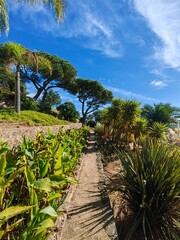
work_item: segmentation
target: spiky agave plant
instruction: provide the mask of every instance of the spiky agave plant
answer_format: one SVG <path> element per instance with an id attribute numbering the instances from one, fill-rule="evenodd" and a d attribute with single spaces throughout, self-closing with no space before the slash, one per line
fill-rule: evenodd
<path id="1" fill-rule="evenodd" d="M 142 144 L 140 149 L 137 145 L 134 151 L 130 151 L 118 154 L 121 161 L 122 167 L 121 177 L 123 180 L 123 185 L 120 186 L 118 190 L 123 192 L 131 210 L 134 214 L 134 218 L 133 223 L 130 227 L 125 239 L 128 240 L 133 239 L 134 233 L 142 233 L 145 240 L 162 240 L 179 239 L 180 233 L 180 158 L 180 153 L 179 149 L 173 149 L 157 140 L 147 138 L 146 140 L 141 140 Z"/>

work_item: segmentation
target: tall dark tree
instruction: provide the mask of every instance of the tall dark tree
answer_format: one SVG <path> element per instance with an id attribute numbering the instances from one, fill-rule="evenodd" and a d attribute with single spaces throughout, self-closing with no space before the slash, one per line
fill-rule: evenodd
<path id="1" fill-rule="evenodd" d="M 80 116 L 78 111 L 76 110 L 75 105 L 71 102 L 66 102 L 57 107 L 58 112 L 59 110 L 59 115 L 60 119 L 68 120 L 69 121 L 74 122 L 78 121 L 76 120 L 79 119 Z"/>
<path id="2" fill-rule="evenodd" d="M 51 90 L 50 90 L 46 93 L 46 97 L 45 98 L 41 97 L 43 98 L 39 101 L 40 111 L 50 114 L 51 112 L 52 107 L 55 106 L 59 105 L 60 103 L 60 97 L 58 93 L 57 92 L 53 92 L 52 88 Z"/>
<path id="3" fill-rule="evenodd" d="M 86 125 L 86 120 L 87 116 L 95 111 L 101 107 L 101 106 L 111 102 L 113 98 L 112 92 L 106 89 L 97 81 L 89 80 L 81 78 L 77 78 L 71 86 L 70 86 L 69 90 L 72 94 L 76 95 L 78 99 L 82 105 L 82 111 L 81 109 L 82 117 L 82 125 Z"/>
<path id="4" fill-rule="evenodd" d="M 43 64 L 39 65 L 38 69 L 38 73 L 36 73 L 35 68 L 31 67 L 24 68 L 22 71 L 22 76 L 25 81 L 28 81 L 32 82 L 35 87 L 37 91 L 37 92 L 33 98 L 36 100 L 41 96 L 39 95 L 43 94 L 44 98 L 45 98 L 47 92 L 51 89 L 58 88 L 62 88 L 66 89 L 74 78 L 75 78 L 77 73 L 74 67 L 68 62 L 62 59 L 57 56 L 48 54 L 43 52 L 36 52 L 37 56 L 47 60 L 51 63 L 52 69 L 51 75 L 50 75 L 46 65 L 48 64 Z"/>

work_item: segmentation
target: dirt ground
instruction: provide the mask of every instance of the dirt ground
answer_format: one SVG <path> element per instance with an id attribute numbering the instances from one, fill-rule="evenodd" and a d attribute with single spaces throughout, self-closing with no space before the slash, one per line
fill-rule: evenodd
<path id="1" fill-rule="evenodd" d="M 110 240 L 105 230 L 106 227 L 112 220 L 110 215 L 108 209 L 106 209 L 102 203 L 101 194 L 98 186 L 99 184 L 99 175 L 96 158 L 96 150 L 94 146 L 94 137 L 92 134 L 89 140 L 88 147 L 84 156 L 82 169 L 79 180 L 79 184 L 77 186 L 69 206 L 66 206 L 67 215 L 67 219 L 63 228 L 62 235 L 62 240 Z"/>

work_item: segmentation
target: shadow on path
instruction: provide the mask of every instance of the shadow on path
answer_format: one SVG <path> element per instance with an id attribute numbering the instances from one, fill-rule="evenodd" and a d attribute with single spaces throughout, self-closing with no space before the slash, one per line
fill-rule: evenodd
<path id="1" fill-rule="evenodd" d="M 98 190 L 97 192 L 91 191 L 86 191 L 88 195 L 88 198 L 92 198 L 90 202 L 79 207 L 76 207 L 72 210 L 68 212 L 68 217 L 70 218 L 74 216 L 75 215 L 81 215 L 81 217 L 83 213 L 88 213 L 88 217 L 85 219 L 83 219 L 83 222 L 79 222 L 84 230 L 84 232 L 79 236 L 83 237 L 84 236 L 89 237 L 94 235 L 103 229 L 105 229 L 110 224 L 114 222 L 114 219 L 112 215 L 112 210 L 109 205 L 110 204 L 104 204 L 101 199 L 101 195 Z"/>

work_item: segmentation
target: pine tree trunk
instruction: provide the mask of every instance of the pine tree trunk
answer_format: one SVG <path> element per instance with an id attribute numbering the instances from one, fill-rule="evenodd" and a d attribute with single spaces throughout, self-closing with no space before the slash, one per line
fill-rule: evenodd
<path id="1" fill-rule="evenodd" d="M 20 114 L 20 65 L 17 65 L 16 70 L 16 75 L 15 90 L 15 109 L 18 114 Z"/>
<path id="2" fill-rule="evenodd" d="M 83 127 L 86 126 L 86 116 L 87 115 L 83 114 L 82 121 L 82 125 Z"/>

